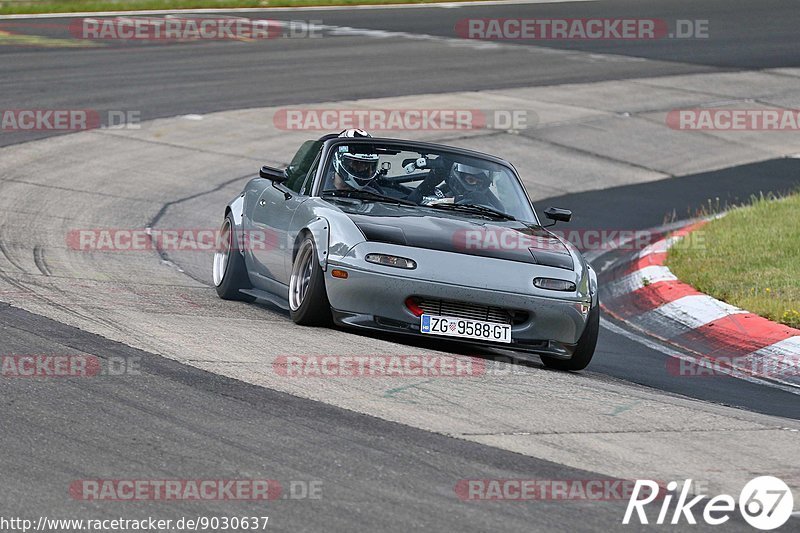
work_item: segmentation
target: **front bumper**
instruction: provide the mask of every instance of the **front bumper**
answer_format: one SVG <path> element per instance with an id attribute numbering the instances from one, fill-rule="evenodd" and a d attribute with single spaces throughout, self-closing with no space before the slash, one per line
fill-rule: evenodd
<path id="1" fill-rule="evenodd" d="M 453 342 L 468 345 L 501 349 L 508 349 L 536 354 L 542 354 L 561 359 L 570 359 L 576 348 L 576 344 L 565 344 L 557 341 L 544 339 L 515 339 L 512 328 L 512 343 L 501 343 L 472 339 L 422 334 L 419 330 L 419 318 L 416 319 L 416 323 L 399 321 L 375 315 L 361 314 L 340 311 L 332 309 L 334 323 L 340 326 L 376 331 L 393 334 L 408 335 L 443 342 Z"/>
<path id="2" fill-rule="evenodd" d="M 522 322 L 512 324 L 512 344 L 432 336 L 438 339 L 539 353 L 566 358 L 571 356 L 585 327 L 592 298 L 590 294 L 564 293 L 562 297 L 543 295 L 560 293 L 535 288 L 532 283 L 534 277 L 543 275 L 576 281 L 574 272 L 550 267 L 435 251 L 414 249 L 377 243 L 366 243 L 354 247 L 367 249 L 327 263 L 326 286 L 329 300 L 334 312 L 334 320 L 340 325 L 428 337 L 420 333 L 420 319 L 406 307 L 405 300 L 411 296 L 464 302 L 525 312 L 527 316 Z M 368 263 L 362 258 L 367 253 L 386 253 L 412 258 L 421 266 L 435 262 L 436 269 L 406 270 Z M 462 285 L 440 279 L 423 279 L 437 276 L 436 272 L 448 274 L 455 279 L 469 281 L 472 285 Z M 330 274 L 333 269 L 346 270 L 348 279 L 335 278 Z M 507 290 L 516 287 L 517 293 Z"/>

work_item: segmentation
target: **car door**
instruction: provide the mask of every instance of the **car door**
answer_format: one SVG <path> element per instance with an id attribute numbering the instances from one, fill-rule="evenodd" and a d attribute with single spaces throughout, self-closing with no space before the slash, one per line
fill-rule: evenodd
<path id="1" fill-rule="evenodd" d="M 314 216 L 309 210 L 314 208 L 302 207 L 302 201 L 295 210 L 289 224 L 286 239 L 288 246 L 286 253 L 284 255 L 284 269 L 286 273 L 286 280 L 290 277 L 293 264 L 293 246 L 300 230 L 305 227 Z M 320 164 L 321 150 L 313 163 L 299 189 L 299 195 L 307 200 L 312 194 L 315 178 Z"/>
<path id="2" fill-rule="evenodd" d="M 291 257 L 293 246 L 292 237 L 288 235 L 289 225 L 296 210 L 309 197 L 301 192 L 314 160 L 318 160 L 319 149 L 315 141 L 310 141 L 311 145 L 305 143 L 287 169 L 287 180 L 281 184 L 271 182 L 264 188 L 254 206 L 250 219 L 252 226 L 251 240 L 254 244 L 252 254 L 254 270 L 261 289 L 276 293 L 283 293 L 288 283 L 288 273 L 286 269 L 286 256 Z M 316 155 L 317 159 L 310 159 Z"/>

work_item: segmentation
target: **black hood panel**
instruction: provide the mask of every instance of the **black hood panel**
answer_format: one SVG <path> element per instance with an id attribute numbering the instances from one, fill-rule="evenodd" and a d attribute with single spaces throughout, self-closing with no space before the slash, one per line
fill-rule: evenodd
<path id="1" fill-rule="evenodd" d="M 390 204 L 370 203 L 353 204 L 337 202 L 338 206 L 348 215 L 362 232 L 368 241 L 408 246 L 550 266 L 572 270 L 574 266 L 571 254 L 560 239 L 540 226 L 528 226 L 518 221 L 498 221 L 477 217 L 471 217 L 424 209 L 417 210 Z"/>

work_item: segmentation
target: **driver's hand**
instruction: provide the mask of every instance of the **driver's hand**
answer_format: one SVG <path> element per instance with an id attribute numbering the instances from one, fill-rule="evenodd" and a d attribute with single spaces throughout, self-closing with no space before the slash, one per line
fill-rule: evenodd
<path id="1" fill-rule="evenodd" d="M 441 177 L 436 171 L 432 170 L 428 173 L 423 181 L 417 188 L 423 196 L 427 196 L 431 194 L 434 190 L 442 181 Z"/>
<path id="2" fill-rule="evenodd" d="M 445 170 L 448 166 L 445 161 L 444 157 L 440 156 L 435 159 L 427 159 L 427 167 L 431 169 L 431 174 L 435 174 L 442 175 L 441 172 Z"/>

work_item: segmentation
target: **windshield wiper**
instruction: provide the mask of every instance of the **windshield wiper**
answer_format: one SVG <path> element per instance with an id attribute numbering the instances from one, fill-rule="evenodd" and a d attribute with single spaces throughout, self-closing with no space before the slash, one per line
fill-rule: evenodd
<path id="1" fill-rule="evenodd" d="M 517 219 L 511 215 L 485 206 L 472 204 L 437 203 L 426 206 L 429 207 L 439 209 L 455 210 L 466 211 L 501 219 L 513 221 Z"/>
<path id="2" fill-rule="evenodd" d="M 366 200 L 370 200 L 378 202 L 393 203 L 418 207 L 418 204 L 408 200 L 396 198 L 365 190 L 326 190 L 322 192 L 322 196 L 328 196 L 352 198 Z"/>

